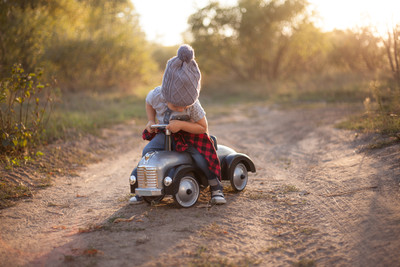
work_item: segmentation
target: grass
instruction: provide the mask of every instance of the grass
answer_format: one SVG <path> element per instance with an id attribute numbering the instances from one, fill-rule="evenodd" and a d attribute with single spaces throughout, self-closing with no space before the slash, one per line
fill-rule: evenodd
<path id="1" fill-rule="evenodd" d="M 371 97 L 366 97 L 363 102 L 365 111 L 363 113 L 354 115 L 336 125 L 338 128 L 370 133 L 376 133 L 380 135 L 380 138 L 375 138 L 367 148 L 376 149 L 392 145 L 400 142 L 400 88 L 396 87 L 387 87 L 387 85 L 382 85 L 376 82 L 371 82 L 370 87 Z"/>
<path id="2" fill-rule="evenodd" d="M 0 182 L 0 201 L 15 198 L 31 196 L 32 194 L 30 190 L 27 186 L 21 184 L 16 186 L 8 183 L 6 182 Z"/>
<path id="3" fill-rule="evenodd" d="M 22 184 L 16 185 L 12 183 L 6 181 L 4 182 L 0 182 L 0 209 L 10 207 L 16 204 L 14 200 L 17 199 L 27 197 L 31 197 L 32 195 L 30 188 Z"/>
<path id="4" fill-rule="evenodd" d="M 296 264 L 295 262 L 294 266 L 299 267 L 310 267 L 315 266 L 315 261 L 312 259 L 300 259 Z"/>
<path id="5" fill-rule="evenodd" d="M 217 99 L 219 104 L 233 106 L 238 103 L 268 102 L 270 104 L 288 105 L 290 106 L 294 103 L 300 104 L 321 102 L 330 103 L 350 103 L 362 101 L 368 96 L 369 92 L 368 86 L 370 80 L 364 75 L 339 72 L 335 73 L 330 73 L 313 77 L 300 77 L 293 80 L 284 80 L 257 82 L 222 82 L 211 84 L 206 84 L 203 89 L 202 93 L 205 97 L 206 103 L 213 102 Z"/>
<path id="6" fill-rule="evenodd" d="M 283 188 L 283 194 L 289 193 L 292 192 L 297 192 L 300 190 L 294 185 L 284 185 Z"/>
<path id="7" fill-rule="evenodd" d="M 270 246 L 266 248 L 261 250 L 263 252 L 268 253 L 283 250 L 281 249 L 286 248 L 286 245 L 284 243 L 280 242 L 276 242 Z"/>
<path id="8" fill-rule="evenodd" d="M 397 136 L 400 132 L 400 116 L 388 114 L 384 115 L 375 113 L 368 114 L 364 113 L 359 115 L 354 115 L 344 121 L 337 124 L 337 127 L 343 129 L 347 129 L 365 132 L 376 132 L 384 135 Z"/>
<path id="9" fill-rule="evenodd" d="M 145 101 L 144 96 L 126 92 L 107 92 L 103 93 L 85 93 L 67 94 L 62 97 L 63 101 L 56 106 L 51 115 L 46 131 L 46 139 L 49 141 L 60 139 L 67 139 L 88 133 L 92 134 L 96 134 L 99 129 L 107 127 L 133 119 L 144 120 L 146 117 L 144 106 Z"/>

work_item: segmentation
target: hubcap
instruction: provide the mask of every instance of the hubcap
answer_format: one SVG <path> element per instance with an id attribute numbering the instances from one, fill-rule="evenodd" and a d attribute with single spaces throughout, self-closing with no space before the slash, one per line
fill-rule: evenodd
<path id="1" fill-rule="evenodd" d="M 176 195 L 175 196 L 177 201 L 181 206 L 185 207 L 189 207 L 195 204 L 198 198 L 200 192 L 198 183 L 197 182 L 194 178 L 189 176 L 186 176 L 181 179 L 178 191 Z"/>
<path id="2" fill-rule="evenodd" d="M 242 163 L 238 163 L 240 164 L 237 164 L 234 170 L 232 180 L 233 184 L 232 184 L 235 188 L 236 190 L 241 191 L 246 187 L 248 178 L 248 174 L 246 166 Z"/>

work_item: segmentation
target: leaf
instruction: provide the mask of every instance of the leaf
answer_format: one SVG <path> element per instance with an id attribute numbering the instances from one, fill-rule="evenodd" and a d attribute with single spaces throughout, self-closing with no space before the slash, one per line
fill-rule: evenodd
<path id="1" fill-rule="evenodd" d="M 135 215 L 134 215 L 128 219 L 124 218 L 118 218 L 114 220 L 114 223 L 124 222 L 128 222 L 133 221 L 133 220 L 135 217 Z"/>
<path id="2" fill-rule="evenodd" d="M 67 227 L 63 225 L 58 225 L 60 226 L 53 226 L 50 228 L 54 229 L 58 229 L 63 230 L 67 229 Z"/>
<path id="3" fill-rule="evenodd" d="M 2 139 L 2 145 L 3 147 L 7 147 L 11 145 L 11 143 L 8 139 L 4 139 L 3 141 Z"/>
<path id="4" fill-rule="evenodd" d="M 23 139 L 22 143 L 21 141 L 21 146 L 24 147 L 28 146 L 27 145 L 27 139 Z"/>
<path id="5" fill-rule="evenodd" d="M 99 250 L 95 249 L 87 249 L 83 251 L 83 255 L 92 256 L 94 256 L 98 254 L 103 254 L 103 252 Z"/>

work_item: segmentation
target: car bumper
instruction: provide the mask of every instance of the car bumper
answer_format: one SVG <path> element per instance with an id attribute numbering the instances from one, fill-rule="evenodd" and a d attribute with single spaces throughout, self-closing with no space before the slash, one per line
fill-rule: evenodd
<path id="1" fill-rule="evenodd" d="M 134 192 L 140 196 L 158 196 L 162 195 L 162 189 L 150 188 L 136 188 Z"/>

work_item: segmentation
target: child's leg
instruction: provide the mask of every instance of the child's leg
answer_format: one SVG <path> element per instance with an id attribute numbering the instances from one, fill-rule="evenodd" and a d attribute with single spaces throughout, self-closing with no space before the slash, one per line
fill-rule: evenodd
<path id="1" fill-rule="evenodd" d="M 142 157 L 147 153 L 156 151 L 160 151 L 165 149 L 165 134 L 160 132 L 146 145 L 142 152 Z"/>
<path id="2" fill-rule="evenodd" d="M 165 134 L 163 133 L 158 133 L 145 147 L 142 152 L 142 158 L 147 153 L 155 151 L 159 151 L 164 150 L 165 142 Z M 131 174 L 131 177 L 133 174 L 136 178 L 137 176 L 137 168 L 135 167 Z"/>
<path id="3" fill-rule="evenodd" d="M 211 203 L 218 204 L 225 204 L 226 202 L 224 195 L 222 191 L 223 187 L 221 183 L 217 177 L 208 169 L 208 164 L 205 158 L 198 151 L 198 150 L 193 147 L 189 147 L 186 151 L 190 153 L 193 159 L 196 163 L 198 167 L 202 169 L 205 173 L 207 177 L 209 185 L 210 185 L 211 197 Z"/>
<path id="4" fill-rule="evenodd" d="M 206 174 L 211 191 L 215 191 L 220 190 L 222 191 L 223 187 L 221 183 L 217 177 L 208 169 L 208 164 L 206 160 L 200 153 L 197 149 L 193 147 L 189 147 L 186 151 L 186 152 L 190 153 L 197 166 Z"/>

